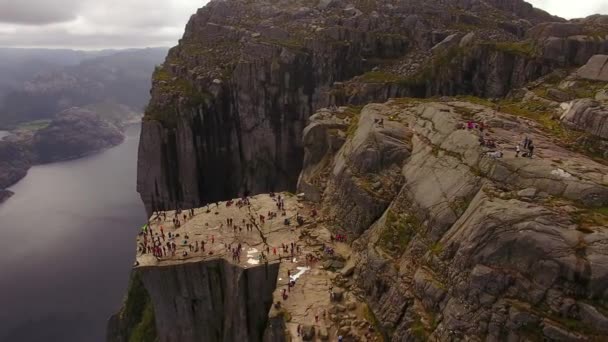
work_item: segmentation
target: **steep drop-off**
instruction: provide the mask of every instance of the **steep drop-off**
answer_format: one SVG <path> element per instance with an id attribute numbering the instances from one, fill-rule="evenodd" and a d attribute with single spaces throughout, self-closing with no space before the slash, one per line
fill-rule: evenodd
<path id="1" fill-rule="evenodd" d="M 152 99 L 147 109 L 139 151 L 138 189 L 148 210 L 192 207 L 248 192 L 255 193 L 272 190 L 294 189 L 302 160 L 302 131 L 309 116 L 317 109 L 332 104 L 382 102 L 390 97 L 468 94 L 493 97 L 506 95 L 511 89 L 546 74 L 556 67 L 581 64 L 594 54 L 608 51 L 608 44 L 603 34 L 604 24 L 591 21 L 565 23 L 518 0 L 479 3 L 472 1 L 451 2 L 437 1 L 412 2 L 386 1 L 288 1 L 212 1 L 193 16 L 179 45 L 171 49 L 164 64 L 154 72 Z M 577 40 L 564 34 L 563 26 L 576 28 Z M 553 20 L 560 22 L 543 26 L 543 31 L 532 25 Z"/>
<path id="2" fill-rule="evenodd" d="M 303 325 L 302 339 L 319 341 L 341 334 L 349 341 L 489 340 L 496 341 L 560 340 L 567 341 L 600 340 L 607 330 L 606 302 L 608 182 L 604 149 L 608 84 L 601 79 L 603 54 L 608 53 L 608 21 L 604 15 L 569 21 L 551 16 L 519 0 L 497 1 L 272 1 L 212 1 L 191 18 L 181 42 L 154 73 L 152 95 L 144 120 L 138 160 L 138 190 L 149 212 L 179 208 L 199 208 L 209 202 L 268 191 L 297 190 L 319 210 L 319 217 L 300 231 L 302 240 L 314 235 L 311 254 L 324 260 L 322 267 L 299 280 L 296 286 L 343 287 L 352 307 L 331 303 L 320 324 L 311 310 L 298 310 L 297 302 L 263 307 L 264 313 L 243 310 L 257 322 L 267 321 L 263 341 L 287 341 Z M 185 339 L 232 340 L 223 328 L 235 322 L 230 311 L 225 321 L 209 318 L 205 310 L 175 294 L 190 298 L 190 283 L 208 273 L 209 261 L 198 266 L 177 264 L 155 268 L 144 281 L 152 296 L 160 340 L 172 340 L 162 332 L 170 328 Z M 324 248 L 336 239 L 325 231 L 349 236 L 350 250 L 331 259 Z M 199 300 L 210 302 L 224 297 L 226 282 L 218 279 Z M 514 151 L 527 136 L 536 148 L 532 159 Z M 217 272 L 217 279 L 243 271 L 229 267 Z M 251 340 L 262 340 L 261 335 L 239 325 Z M 238 299 L 247 296 L 240 287 L 231 293 Z M 191 310 L 178 310 L 185 301 L 193 305 Z M 362 309 L 365 320 L 350 312 Z M 188 324 L 176 325 L 175 314 Z"/>
<path id="3" fill-rule="evenodd" d="M 138 268 L 135 272 L 138 282 L 130 285 L 130 289 L 141 287 L 140 292 L 133 295 L 149 299 L 149 304 L 141 304 L 139 308 L 133 308 L 128 297 L 122 311 L 111 319 L 108 326 L 108 341 L 138 341 L 136 327 L 145 324 L 147 305 L 153 310 L 151 330 L 158 340 L 164 342 L 231 341 L 260 341 L 266 327 L 268 312 L 273 301 L 272 295 L 276 286 L 279 263 L 275 263 L 244 269 L 223 259 L 214 259 L 209 261 L 189 262 L 168 266 Z M 140 341 L 149 341 L 145 338 Z"/>

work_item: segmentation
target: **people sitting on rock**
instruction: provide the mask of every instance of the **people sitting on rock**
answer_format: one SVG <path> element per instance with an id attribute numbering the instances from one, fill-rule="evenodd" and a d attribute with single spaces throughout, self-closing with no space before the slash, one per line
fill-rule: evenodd
<path id="1" fill-rule="evenodd" d="M 527 147 L 528 151 L 521 155 L 524 157 L 532 158 L 533 157 L 533 153 L 535 148 L 535 146 L 530 142 Z"/>
<path id="2" fill-rule="evenodd" d="M 486 155 L 491 158 L 495 159 L 499 159 L 503 157 L 503 152 L 499 151 L 490 151 L 492 152 L 487 152 Z"/>

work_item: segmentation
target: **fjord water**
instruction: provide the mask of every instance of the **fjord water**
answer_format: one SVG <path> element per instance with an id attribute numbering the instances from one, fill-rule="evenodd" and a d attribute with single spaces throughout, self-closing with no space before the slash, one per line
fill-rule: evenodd
<path id="1" fill-rule="evenodd" d="M 30 341 L 95 342 L 104 340 L 106 322 L 111 313 L 117 311 L 126 292 L 129 273 L 135 254 L 134 238 L 145 219 L 145 211 L 135 190 L 136 184 L 137 147 L 140 127 L 136 125 L 127 129 L 125 143 L 105 151 L 82 159 L 32 167 L 25 178 L 10 189 L 16 194 L 0 206 L 0 341 Z"/>

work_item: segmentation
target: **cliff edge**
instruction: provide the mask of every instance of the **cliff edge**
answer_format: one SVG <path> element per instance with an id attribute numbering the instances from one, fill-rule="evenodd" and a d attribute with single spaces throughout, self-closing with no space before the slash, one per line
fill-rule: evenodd
<path id="1" fill-rule="evenodd" d="M 212 1 L 192 17 L 181 40 L 154 73 L 152 99 L 144 117 L 138 160 L 138 190 L 151 217 L 153 233 L 140 235 L 137 272 L 141 272 L 154 309 L 158 340 L 255 341 L 325 340 L 364 341 L 540 341 L 601 341 L 608 330 L 607 282 L 608 206 L 607 130 L 608 84 L 604 78 L 608 49 L 608 19 L 600 15 L 568 21 L 552 16 L 518 0 L 500 1 L 261 1 Z M 178 247 L 175 255 L 163 256 L 167 231 Z M 249 272 L 260 290 L 252 311 Z M 238 327 L 239 336 L 227 327 Z"/>
<path id="2" fill-rule="evenodd" d="M 544 75 L 557 68 L 583 65 L 594 54 L 608 52 L 605 22 L 594 17 L 571 23 L 549 15 L 522 1 L 375 1 L 257 1 L 231 0 L 211 2 L 191 17 L 179 45 L 170 50 L 164 64 L 157 68 L 153 77 L 152 99 L 146 111 L 139 151 L 138 189 L 148 211 L 193 207 L 243 194 L 295 188 L 303 157 L 302 133 L 308 118 L 317 109 L 331 105 L 358 104 L 386 101 L 389 97 L 471 94 L 486 97 L 503 97 L 512 89 Z"/>

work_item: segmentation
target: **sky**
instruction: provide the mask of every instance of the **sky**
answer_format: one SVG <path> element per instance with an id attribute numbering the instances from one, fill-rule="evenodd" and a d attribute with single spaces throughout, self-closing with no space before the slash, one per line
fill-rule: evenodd
<path id="1" fill-rule="evenodd" d="M 0 47 L 38 47 L 91 49 L 160 46 L 174 46 L 182 35 L 185 26 L 190 16 L 207 3 L 207 0 L 0 0 Z M 608 14 L 608 0 L 528 0 L 534 5 L 556 15 L 567 18 L 583 17 L 595 13 Z"/>

